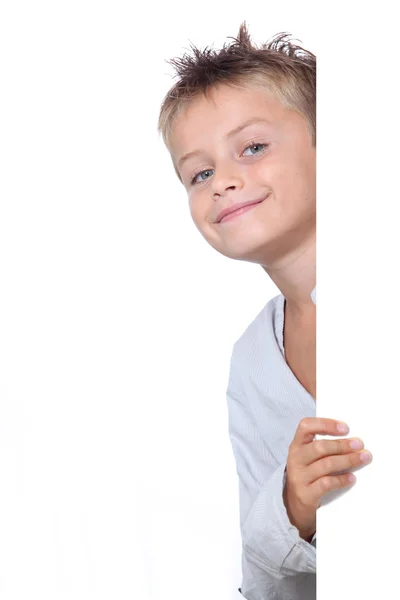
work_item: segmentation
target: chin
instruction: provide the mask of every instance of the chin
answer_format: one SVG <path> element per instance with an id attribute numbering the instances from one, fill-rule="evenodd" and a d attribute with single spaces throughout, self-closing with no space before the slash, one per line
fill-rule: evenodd
<path id="1" fill-rule="evenodd" d="M 224 256 L 231 259 L 249 262 L 258 264 L 262 264 L 265 257 L 265 246 L 261 247 L 257 245 L 246 243 L 237 244 L 212 245 L 214 249 Z"/>
<path id="2" fill-rule="evenodd" d="M 228 258 L 267 266 L 277 262 L 290 251 L 291 241 L 292 235 L 286 235 L 282 232 L 268 235 L 266 231 L 253 231 L 250 235 L 247 231 L 245 235 L 237 235 L 225 240 L 219 239 L 218 241 L 214 240 L 209 242 L 218 252 Z"/>

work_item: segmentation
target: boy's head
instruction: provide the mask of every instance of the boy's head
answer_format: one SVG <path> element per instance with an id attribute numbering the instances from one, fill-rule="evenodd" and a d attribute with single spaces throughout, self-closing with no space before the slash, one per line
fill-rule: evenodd
<path id="1" fill-rule="evenodd" d="M 237 40 L 218 51 L 193 49 L 193 54 L 169 61 L 176 67 L 179 79 L 166 96 L 160 111 L 159 130 L 170 153 L 176 173 L 187 191 L 192 218 L 205 239 L 217 250 L 226 256 L 269 266 L 285 254 L 300 246 L 315 233 L 316 64 L 314 55 L 290 43 L 284 33 L 259 48 L 251 43 L 245 24 L 241 25 Z M 245 203 L 253 203 L 251 208 L 221 218 L 221 212 Z"/>

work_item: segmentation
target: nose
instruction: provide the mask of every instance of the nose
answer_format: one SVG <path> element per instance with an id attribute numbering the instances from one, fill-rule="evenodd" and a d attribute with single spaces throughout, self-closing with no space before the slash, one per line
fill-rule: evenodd
<path id="1" fill-rule="evenodd" d="M 212 196 L 215 198 L 225 195 L 228 190 L 242 189 L 243 185 L 243 179 L 237 169 L 232 165 L 228 165 L 217 167 L 211 181 Z"/>

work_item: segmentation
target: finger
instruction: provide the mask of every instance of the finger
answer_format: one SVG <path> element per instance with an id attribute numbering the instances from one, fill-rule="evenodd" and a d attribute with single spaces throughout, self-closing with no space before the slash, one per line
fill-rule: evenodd
<path id="1" fill-rule="evenodd" d="M 344 422 L 326 418 L 308 417 L 301 420 L 298 426 L 292 443 L 295 445 L 303 445 L 312 442 L 314 439 L 315 435 L 328 435 L 337 436 L 349 433 L 349 428 Z"/>
<path id="2" fill-rule="evenodd" d="M 323 458 L 315 462 L 309 466 L 305 474 L 307 483 L 311 483 L 327 475 L 332 475 L 338 472 L 352 469 L 361 465 L 364 465 L 371 461 L 372 457 L 370 452 L 363 450 L 364 451 L 354 452 L 339 456 L 336 455 Z"/>
<path id="3" fill-rule="evenodd" d="M 348 474 L 334 475 L 328 475 L 318 479 L 314 482 L 313 482 L 309 488 L 311 495 L 315 498 L 318 506 L 322 497 L 329 492 L 334 491 L 340 489 L 351 487 L 357 480 L 353 473 L 346 473 Z"/>
<path id="4" fill-rule="evenodd" d="M 321 439 L 319 440 L 315 440 L 311 443 L 304 446 L 301 451 L 301 465 L 306 466 L 326 456 L 347 454 L 363 449 L 364 447 L 363 441 L 359 438 L 344 438 L 346 439 L 330 440 Z"/>

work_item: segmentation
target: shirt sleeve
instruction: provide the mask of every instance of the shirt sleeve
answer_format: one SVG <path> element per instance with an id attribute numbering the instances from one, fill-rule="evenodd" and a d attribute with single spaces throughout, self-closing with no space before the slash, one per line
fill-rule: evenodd
<path id="1" fill-rule="evenodd" d="M 255 498 L 242 527 L 243 550 L 250 566 L 254 577 L 261 582 L 269 577 L 279 579 L 283 576 L 291 576 L 300 573 L 316 573 L 316 563 L 315 548 L 300 537 L 298 530 L 290 523 L 283 500 L 283 477 L 286 465 L 282 463 L 272 474 L 263 485 Z"/>
<path id="2" fill-rule="evenodd" d="M 295 576 L 302 578 L 312 577 L 316 572 L 316 547 L 301 538 L 297 529 L 290 523 L 283 500 L 283 492 L 286 463 L 277 465 L 271 450 L 261 436 L 239 384 L 237 384 L 234 367 L 231 360 L 230 376 L 227 393 L 229 420 L 229 433 L 234 455 L 239 482 L 240 525 L 242 540 L 242 554 L 243 576 L 241 588 L 242 595 L 252 600 L 261 600 L 274 596 L 274 591 L 282 584 L 282 580 Z M 296 577 L 292 577 L 294 586 Z"/>

